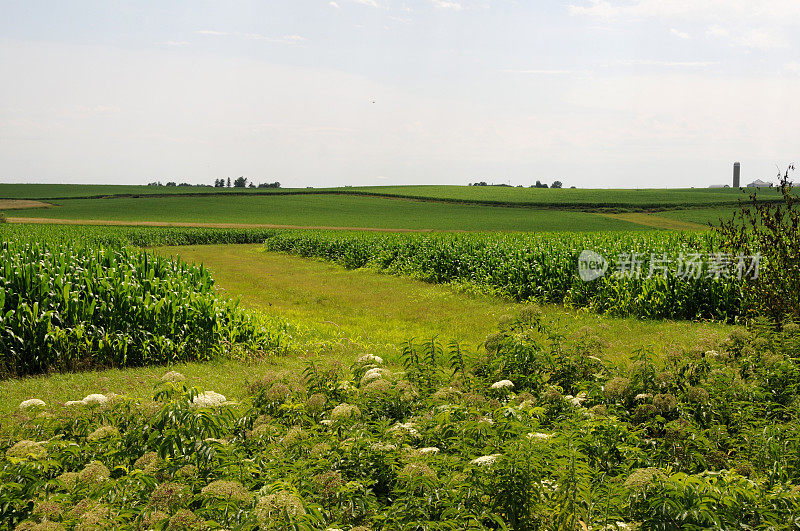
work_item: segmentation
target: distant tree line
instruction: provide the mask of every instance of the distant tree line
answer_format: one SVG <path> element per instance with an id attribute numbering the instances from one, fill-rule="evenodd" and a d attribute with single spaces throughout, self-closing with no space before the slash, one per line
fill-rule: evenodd
<path id="1" fill-rule="evenodd" d="M 510 187 L 511 185 L 502 183 L 498 184 L 489 184 L 484 181 L 479 181 L 481 182 L 468 183 L 469 186 L 489 186 L 506 187 Z M 535 184 L 528 187 L 531 188 L 547 188 L 549 184 L 543 183 L 538 179 Z M 555 180 L 549 187 L 550 188 L 562 188 L 563 186 L 561 181 Z M 516 187 L 523 187 L 521 184 Z"/>
<path id="2" fill-rule="evenodd" d="M 222 188 L 226 187 L 243 188 L 272 188 L 276 189 L 281 187 L 280 182 L 277 181 L 269 183 L 260 183 L 257 185 L 253 182 L 248 183 L 248 179 L 242 176 L 241 176 L 231 181 L 230 176 L 227 180 L 222 178 L 218 179 L 215 179 L 214 186 Z"/>
<path id="3" fill-rule="evenodd" d="M 279 181 L 256 184 L 252 182 L 248 183 L 248 178 L 241 176 L 232 181 L 230 177 L 226 179 L 225 178 L 215 179 L 213 186 L 219 188 L 231 187 L 238 188 L 269 188 L 276 189 L 282 187 Z M 164 184 L 160 181 L 147 183 L 147 186 L 156 187 L 209 187 L 212 185 L 200 184 L 193 185 L 189 183 L 183 182 L 179 184 L 173 181 L 168 182 Z"/>
<path id="4" fill-rule="evenodd" d="M 160 187 L 164 186 L 171 187 L 208 187 L 211 185 L 199 184 L 194 185 L 189 183 L 183 182 L 179 184 L 173 181 L 168 182 L 165 184 L 159 181 L 147 183 L 147 186 L 156 187 Z"/>

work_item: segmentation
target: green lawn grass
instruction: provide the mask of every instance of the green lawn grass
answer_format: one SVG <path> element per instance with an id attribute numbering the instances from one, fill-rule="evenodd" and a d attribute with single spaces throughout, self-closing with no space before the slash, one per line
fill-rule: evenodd
<path id="1" fill-rule="evenodd" d="M 54 201 L 54 208 L 17 210 L 12 214 L 17 217 L 123 221 L 259 224 L 338 227 L 488 231 L 638 230 L 647 227 L 626 221 L 585 212 L 522 208 L 512 208 L 359 196 L 329 195 L 274 195 L 270 196 L 211 196 L 89 199 L 70 199 Z"/>
<path id="2" fill-rule="evenodd" d="M 327 363 L 338 361 L 349 365 L 359 353 L 368 352 L 383 356 L 398 368 L 400 343 L 412 338 L 421 340 L 436 336 L 444 346 L 452 340 L 458 340 L 473 353 L 504 316 L 518 314 L 522 305 L 486 295 L 460 292 L 449 286 L 429 284 L 414 280 L 363 270 L 350 271 L 333 264 L 262 251 L 260 245 L 208 245 L 159 248 L 158 252 L 205 264 L 210 268 L 222 295 L 240 298 L 243 305 L 287 320 L 295 354 L 265 360 L 175 364 L 172 368 L 186 374 L 191 380 L 234 399 L 244 396 L 246 382 L 269 372 L 284 371 L 294 378 L 299 377 L 305 359 L 323 359 Z M 704 350 L 715 347 L 733 328 L 722 324 L 639 320 L 604 317 L 582 311 L 547 305 L 544 309 L 544 320 L 571 337 L 585 335 L 596 336 L 604 345 L 603 358 L 623 366 L 638 349 L 650 350 L 659 356 L 691 350 Z M 40 398 L 51 404 L 79 399 L 93 392 L 126 394 L 138 398 L 149 397 L 165 367 L 146 367 L 12 379 L 0 382 L 0 415 L 8 416 L 24 398 Z"/>

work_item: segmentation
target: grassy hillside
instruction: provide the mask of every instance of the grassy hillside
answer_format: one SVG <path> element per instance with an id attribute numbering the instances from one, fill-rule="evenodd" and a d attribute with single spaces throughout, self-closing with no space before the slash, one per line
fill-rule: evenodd
<path id="1" fill-rule="evenodd" d="M 649 209 L 682 208 L 713 205 L 732 205 L 747 195 L 736 189 L 711 189 L 707 188 L 685 189 L 547 189 L 490 186 L 480 187 L 442 185 L 410 186 L 384 186 L 329 188 L 265 189 L 246 189 L 203 187 L 161 187 L 114 185 L 5 184 L 0 184 L 0 199 L 49 199 L 82 198 L 128 195 L 150 196 L 169 195 L 219 195 L 332 194 L 385 196 L 453 202 L 464 202 L 488 205 L 512 205 L 534 207 L 560 207 L 594 209 Z M 773 190 L 762 190 L 764 200 L 778 199 L 778 194 Z"/>
<path id="2" fill-rule="evenodd" d="M 121 195 L 145 195 L 218 193 L 225 192 L 225 189 L 210 187 L 154 187 L 139 185 L 91 185 L 69 184 L 12 184 L 2 183 L 0 187 L 0 199 L 48 199 L 71 198 L 98 197 Z M 259 191 L 265 192 L 265 188 Z"/>
<path id="3" fill-rule="evenodd" d="M 732 207 L 718 207 L 714 208 L 705 208 L 682 210 L 660 212 L 656 214 L 658 217 L 683 222 L 688 222 L 708 226 L 709 222 L 718 226 L 720 219 L 725 220 L 731 219 L 736 208 Z"/>
<path id="4" fill-rule="evenodd" d="M 707 188 L 685 189 L 547 189 L 487 186 L 472 187 L 468 186 L 377 186 L 371 187 L 349 188 L 350 191 L 415 198 L 424 198 L 449 201 L 460 201 L 490 204 L 510 204 L 541 207 L 559 206 L 568 207 L 638 209 L 656 209 L 726 204 L 735 205 L 738 199 L 747 198 L 746 194 L 736 189 L 713 189 Z M 762 190 L 762 197 L 766 200 L 779 198 L 779 194 L 773 190 Z"/>
<path id="5" fill-rule="evenodd" d="M 493 231 L 638 230 L 647 227 L 619 219 L 614 219 L 591 213 L 522 208 L 502 208 L 478 205 L 428 202 L 374 197 L 331 195 L 273 195 L 225 197 L 217 196 L 85 199 L 55 200 L 53 208 L 20 210 L 14 211 L 14 217 L 145 222 L 161 221 L 174 222 L 258 224 L 335 227 L 352 227 L 448 230 Z"/>

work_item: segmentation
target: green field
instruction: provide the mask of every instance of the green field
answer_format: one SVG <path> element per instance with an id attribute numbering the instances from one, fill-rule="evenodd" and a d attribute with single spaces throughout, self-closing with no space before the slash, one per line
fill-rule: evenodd
<path id="1" fill-rule="evenodd" d="M 17 210 L 13 211 L 13 217 L 124 221 L 129 222 L 162 222 L 260 224 L 331 227 L 353 227 L 391 229 L 491 231 L 512 231 L 627 230 L 648 229 L 640 225 L 587 212 L 561 211 L 431 202 L 373 197 L 333 195 L 274 195 L 270 196 L 153 197 L 149 198 L 74 199 L 53 201 L 53 208 Z"/>
<path id="2" fill-rule="evenodd" d="M 529 207 L 640 210 L 656 210 L 674 208 L 689 208 L 707 205 L 735 205 L 739 199 L 746 199 L 749 190 L 699 188 L 683 189 L 544 189 L 497 186 L 476 187 L 447 185 L 374 186 L 366 187 L 262 189 L 198 187 L 158 187 L 126 185 L 0 184 L 0 199 L 50 199 L 81 198 L 134 195 L 139 196 L 215 194 L 220 195 L 330 194 L 386 196 L 447 202 L 463 202 L 490 205 L 512 205 Z M 759 192 L 765 200 L 774 200 L 779 198 L 777 191 L 764 189 Z"/>
<path id="3" fill-rule="evenodd" d="M 202 245 L 158 248 L 158 255 L 179 257 L 209 267 L 224 298 L 240 298 L 244 307 L 290 324 L 287 330 L 293 337 L 292 355 L 253 361 L 218 360 L 212 363 L 176 362 L 171 367 L 202 382 L 204 386 L 237 399 L 247 398 L 240 376 L 246 373 L 249 381 L 274 371 L 292 372 L 295 383 L 304 359 L 339 360 L 348 364 L 365 351 L 377 354 L 397 367 L 401 366 L 400 347 L 407 339 L 436 337 L 445 344 L 456 339 L 469 351 L 474 353 L 502 319 L 517 315 L 525 305 L 483 294 L 462 292 L 454 288 L 363 270 L 347 270 L 337 265 L 274 253 L 264 253 L 260 245 Z M 707 350 L 719 345 L 735 327 L 717 323 L 665 322 L 609 317 L 548 305 L 543 307 L 545 319 L 572 338 L 595 337 L 602 342 L 602 357 L 613 364 L 627 365 L 631 352 L 645 348 L 663 358 L 687 350 Z M 142 384 L 157 378 L 166 369 L 156 366 L 105 370 L 88 374 L 79 372 L 0 381 L 0 392 L 6 399 L 0 406 L 0 415 L 11 415 L 20 401 L 37 396 L 49 403 L 62 403 L 95 392 L 125 394 L 138 399 L 150 398 L 152 388 Z"/>
<path id="4" fill-rule="evenodd" d="M 8 210 L 10 217 L 124 222 L 129 223 L 154 222 L 222 224 L 238 225 L 253 224 L 306 227 L 487 231 L 583 231 L 664 229 L 694 230 L 707 228 L 708 222 L 733 212 L 739 200 L 747 200 L 747 193 L 730 189 L 653 189 L 633 190 L 587 189 L 543 189 L 510 187 L 424 186 L 352 187 L 323 189 L 238 189 L 234 188 L 73 185 L 22 185 L 0 184 L 0 198 L 45 200 L 52 207 Z M 779 196 L 775 190 L 761 190 L 763 200 L 777 200 Z"/>
<path id="5" fill-rule="evenodd" d="M 214 276 L 220 299 L 241 297 L 243 310 L 274 324 L 282 349 L 216 357 L 207 363 L 177 361 L 167 367 L 147 366 L 41 376 L 1 381 L 4 417 L 0 434 L 0 516 L 11 525 L 114 528 L 127 527 L 266 529 L 416 529 L 418 525 L 476 529 L 549 529 L 620 528 L 621 523 L 659 529 L 674 521 L 699 528 L 765 523 L 767 528 L 786 528 L 800 509 L 796 384 L 797 367 L 791 354 L 800 344 L 796 330 L 777 335 L 718 324 L 611 318 L 555 306 L 518 304 L 457 285 L 444 286 L 263 251 L 261 244 L 164 247 L 156 253 L 204 265 L 193 277 L 205 283 L 204 270 Z M 8 227 L 6 235 L 65 244 L 71 231 L 78 242 L 103 254 L 101 240 L 122 246 L 127 239 L 163 241 L 154 228 Z M 120 264 L 94 289 L 110 291 L 115 278 L 131 274 Z M 203 241 L 197 229 L 167 229 L 173 239 L 185 235 Z M 240 231 L 211 231 L 206 241 L 240 236 Z M 39 291 L 41 296 L 59 301 L 60 291 Z M 32 278 L 15 266 L 6 275 Z"/>
<path id="6" fill-rule="evenodd" d="M 175 195 L 198 194 L 220 194 L 236 192 L 246 192 L 250 189 L 216 188 L 210 186 L 174 187 L 162 187 L 138 185 L 94 185 L 72 184 L 18 184 L 0 183 L 0 199 L 43 199 L 84 198 L 135 195 Z M 268 193 L 273 189 L 257 189 L 258 193 Z"/>
<path id="7" fill-rule="evenodd" d="M 0 229 L 0 501 L 0 527 L 23 529 L 338 529 L 352 531 L 441 529 L 508 530 L 729 529 L 795 529 L 800 511 L 800 325 L 787 322 L 779 329 L 754 316 L 744 279 L 706 274 L 686 278 L 670 268 L 661 276 L 607 275 L 589 282 L 578 279 L 578 253 L 589 248 L 613 261 L 622 253 L 640 253 L 644 270 L 663 254 L 701 253 L 696 266 L 709 272 L 708 258 L 720 248 L 720 235 L 699 229 L 695 210 L 641 211 L 648 202 L 627 203 L 616 212 L 459 203 L 448 197 L 426 200 L 339 194 L 58 198 L 53 207 L 15 211 Z M 196 227 L 121 227 L 19 222 L 30 218 L 92 220 L 98 223 L 188 223 Z M 275 229 L 269 225 L 435 230 L 421 233 Z"/>
<path id="8" fill-rule="evenodd" d="M 710 224 L 718 227 L 720 220 L 725 221 L 730 220 L 738 209 L 730 207 L 722 207 L 718 208 L 703 208 L 660 212 L 655 215 L 669 219 L 700 224 L 708 226 Z"/>
<path id="9" fill-rule="evenodd" d="M 477 202 L 489 204 L 514 204 L 539 207 L 578 207 L 590 209 L 597 208 L 617 208 L 625 210 L 678 208 L 683 207 L 687 208 L 702 205 L 727 204 L 735 205 L 739 199 L 745 199 L 748 195 L 736 189 L 718 189 L 702 188 L 680 189 L 545 189 L 491 186 L 481 187 L 457 186 L 381 186 L 376 187 L 357 187 L 350 190 L 367 193 L 374 193 L 415 198 L 426 198 L 439 200 Z M 774 190 L 762 190 L 763 199 L 777 199 L 780 195 Z"/>

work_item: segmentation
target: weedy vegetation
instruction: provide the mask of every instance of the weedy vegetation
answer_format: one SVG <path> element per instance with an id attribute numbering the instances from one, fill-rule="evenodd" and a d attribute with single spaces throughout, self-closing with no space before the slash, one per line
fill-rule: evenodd
<path id="1" fill-rule="evenodd" d="M 783 175 L 779 175 L 779 191 L 784 201 L 777 203 L 760 203 L 756 193 L 751 194 L 749 205 L 744 206 L 728 221 L 720 223 L 717 229 L 722 235 L 722 246 L 733 254 L 759 254 L 765 260 L 758 279 L 743 286 L 749 297 L 755 303 L 750 310 L 753 315 L 766 314 L 776 323 L 800 318 L 800 232 L 800 199 L 794 191 L 789 176 L 794 167 L 790 166 Z"/>
<path id="2" fill-rule="evenodd" d="M 405 345 L 405 370 L 391 370 L 380 358 L 366 353 L 351 367 L 310 362 L 294 382 L 278 374 L 249 382 L 250 396 L 236 404 L 173 371 L 154 383 L 154 401 L 95 395 L 68 406 L 51 406 L 32 400 L 22 404 L 15 426 L 0 443 L 0 520 L 19 529 L 393 529 L 793 529 L 800 524 L 800 454 L 798 390 L 800 336 L 797 325 L 776 333 L 769 325 L 734 334 L 717 351 L 695 352 L 660 360 L 645 352 L 635 353 L 629 370 L 606 365 L 591 337 L 569 342 L 544 322 L 532 305 L 517 319 L 505 320 L 480 351 L 468 355 L 457 344 L 441 345 L 434 339 Z"/>

